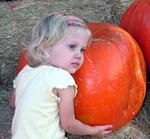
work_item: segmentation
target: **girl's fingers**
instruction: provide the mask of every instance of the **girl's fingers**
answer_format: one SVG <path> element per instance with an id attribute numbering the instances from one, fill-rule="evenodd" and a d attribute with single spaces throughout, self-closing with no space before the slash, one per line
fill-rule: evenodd
<path id="1" fill-rule="evenodd" d="M 108 131 L 104 131 L 97 133 L 99 134 L 94 135 L 94 137 L 101 137 L 109 134 L 113 132 L 110 130 Z"/>
<path id="2" fill-rule="evenodd" d="M 113 126 L 111 125 L 106 125 L 102 126 L 96 126 L 97 128 L 98 129 L 102 131 L 111 129 Z"/>
<path id="3" fill-rule="evenodd" d="M 112 133 L 112 131 L 110 130 L 108 131 L 104 131 L 103 130 L 102 135 L 106 135 Z"/>
<path id="4" fill-rule="evenodd" d="M 112 127 L 114 126 L 110 125 L 105 125 L 103 126 L 95 126 L 95 127 L 97 131 L 98 132 L 94 135 L 97 136 L 103 136 L 108 134 L 112 132 Z"/>

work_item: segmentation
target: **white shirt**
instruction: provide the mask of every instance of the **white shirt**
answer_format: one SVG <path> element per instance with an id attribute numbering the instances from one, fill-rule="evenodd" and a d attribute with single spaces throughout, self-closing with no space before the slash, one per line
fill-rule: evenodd
<path id="1" fill-rule="evenodd" d="M 31 67 L 27 65 L 23 69 L 16 78 L 14 82 L 14 86 L 16 89 L 16 99 L 15 103 L 16 107 L 14 116 L 12 124 L 12 139 L 65 139 L 65 133 L 63 129 L 62 130 L 59 123 L 58 106 L 59 100 L 59 99 L 61 99 L 51 92 L 53 88 L 67 88 L 69 85 L 77 87 L 76 86 L 75 82 L 72 76 L 66 71 L 60 68 L 58 68 L 50 66 L 41 66 L 34 68 Z"/>

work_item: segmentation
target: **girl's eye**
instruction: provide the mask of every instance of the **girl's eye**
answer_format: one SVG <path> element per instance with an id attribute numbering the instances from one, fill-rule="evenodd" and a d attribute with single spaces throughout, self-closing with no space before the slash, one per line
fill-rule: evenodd
<path id="1" fill-rule="evenodd" d="M 77 46 L 75 44 L 72 44 L 68 45 L 70 49 L 75 49 Z"/>
<path id="2" fill-rule="evenodd" d="M 83 48 L 82 47 L 81 52 L 85 52 L 86 50 L 87 49 Z"/>

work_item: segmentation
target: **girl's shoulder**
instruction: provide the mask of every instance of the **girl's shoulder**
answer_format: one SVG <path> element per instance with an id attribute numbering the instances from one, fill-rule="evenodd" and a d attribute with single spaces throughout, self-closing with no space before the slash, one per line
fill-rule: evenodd
<path id="1" fill-rule="evenodd" d="M 67 88 L 69 86 L 73 86 L 77 87 L 77 86 L 74 79 L 70 73 L 65 70 L 61 68 L 53 67 L 48 67 L 47 75 L 46 76 L 47 82 L 52 83 L 53 81 L 53 86 L 55 86 L 57 88 Z"/>

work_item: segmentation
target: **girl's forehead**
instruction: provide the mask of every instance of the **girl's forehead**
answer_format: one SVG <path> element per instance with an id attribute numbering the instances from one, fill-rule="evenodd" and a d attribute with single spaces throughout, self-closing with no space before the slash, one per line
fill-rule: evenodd
<path id="1" fill-rule="evenodd" d="M 90 30 L 87 29 L 82 27 L 76 26 L 71 26 L 73 27 L 68 27 L 67 32 L 63 40 L 61 40 L 65 43 L 70 42 L 68 43 L 72 42 L 77 43 L 83 45 L 88 44 L 88 42 L 89 42 L 91 38 L 91 34 Z"/>
<path id="2" fill-rule="evenodd" d="M 86 28 L 85 28 L 78 26 L 71 26 L 67 28 L 67 34 L 69 35 L 73 35 L 77 34 L 75 35 L 81 34 L 90 36 L 91 34 L 90 30 L 89 30 Z"/>

